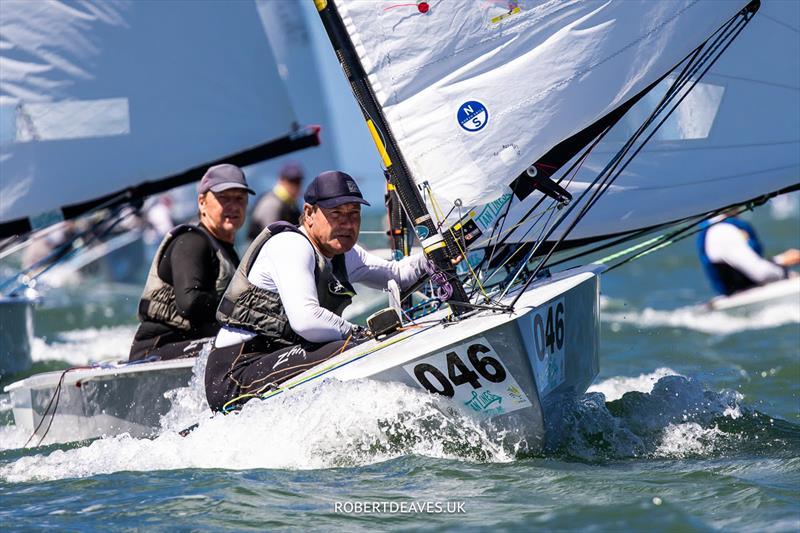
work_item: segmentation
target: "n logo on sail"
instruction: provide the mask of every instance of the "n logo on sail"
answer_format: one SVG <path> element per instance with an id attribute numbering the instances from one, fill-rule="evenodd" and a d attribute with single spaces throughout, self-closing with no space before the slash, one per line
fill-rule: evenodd
<path id="1" fill-rule="evenodd" d="M 457 119 L 461 127 L 465 130 L 471 132 L 475 132 L 481 130 L 486 124 L 489 118 L 488 111 L 484 105 L 477 101 L 468 101 L 461 105 L 457 114 Z"/>

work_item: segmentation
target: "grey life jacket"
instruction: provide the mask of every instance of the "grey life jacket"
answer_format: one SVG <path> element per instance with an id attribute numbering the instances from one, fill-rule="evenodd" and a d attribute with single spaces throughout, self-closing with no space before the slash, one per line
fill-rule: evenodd
<path id="1" fill-rule="evenodd" d="M 191 323 L 179 313 L 177 308 L 174 287 L 163 280 L 158 275 L 158 268 L 169 245 L 176 237 L 190 231 L 198 231 L 208 239 L 214 250 L 219 264 L 218 273 L 215 282 L 215 292 L 218 298 L 221 298 L 234 274 L 236 267 L 220 243 L 202 226 L 183 224 L 171 230 L 164 238 L 160 244 L 150 268 L 138 309 L 138 317 L 140 321 L 153 321 L 163 323 L 181 330 L 187 331 L 191 329 Z"/>
<path id="2" fill-rule="evenodd" d="M 300 343 L 305 340 L 293 331 L 278 293 L 255 286 L 248 280 L 248 276 L 259 253 L 267 241 L 274 236 L 285 231 L 297 232 L 307 238 L 297 227 L 287 222 L 276 222 L 265 228 L 251 244 L 244 256 L 227 290 L 223 296 L 217 311 L 217 320 L 225 326 L 243 329 L 267 337 L 278 348 Z M 335 256 L 330 262 L 308 241 L 314 250 L 316 261 L 314 273 L 318 298 L 320 306 L 340 316 L 344 310 L 351 302 L 355 292 L 349 281 L 345 264 L 344 255 Z"/>

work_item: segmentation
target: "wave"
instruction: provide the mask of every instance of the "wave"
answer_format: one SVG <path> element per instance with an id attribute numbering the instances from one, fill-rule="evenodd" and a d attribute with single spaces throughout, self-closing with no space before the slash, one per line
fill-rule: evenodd
<path id="1" fill-rule="evenodd" d="M 116 327 L 92 328 L 60 332 L 53 343 L 39 337 L 32 338 L 31 351 L 31 356 L 34 362 L 58 360 L 64 361 L 73 366 L 87 365 L 98 361 L 121 360 L 127 360 L 131 344 L 135 330 L 135 326 L 114 326 Z"/>
<path id="2" fill-rule="evenodd" d="M 699 381 L 662 368 L 652 373 L 630 378 L 615 377 L 595 385 L 571 407 L 564 422 L 564 434 L 555 452 L 560 456 L 590 461 L 616 460 L 630 458 L 669 458 L 710 457 L 744 453 L 795 456 L 800 452 L 800 426 L 764 414 L 743 403 L 741 394 L 730 389 L 717 392 L 706 390 Z M 609 402 L 600 390 L 609 392 Z"/>
<path id="3" fill-rule="evenodd" d="M 0 478 L 13 482 L 83 477 L 122 471 L 144 471 L 191 468 L 218 468 L 236 470 L 267 468 L 282 469 L 313 469 L 360 466 L 408 455 L 475 461 L 507 462 L 514 458 L 474 420 L 456 411 L 442 398 L 395 383 L 383 383 L 369 380 L 341 382 L 329 380 L 314 388 L 276 397 L 266 402 L 251 402 L 235 415 L 217 415 L 202 419 L 197 428 L 183 438 L 170 428 L 153 439 L 135 439 L 126 435 L 96 440 L 87 446 L 20 458 L 0 468 Z"/>
<path id="4" fill-rule="evenodd" d="M 727 335 L 745 331 L 765 329 L 800 323 L 800 302 L 777 305 L 764 308 L 747 316 L 739 316 L 719 311 L 712 311 L 696 306 L 689 306 L 671 310 L 660 310 L 649 308 L 640 311 L 633 309 L 626 311 L 618 311 L 618 301 L 612 305 L 608 303 L 600 309 L 615 309 L 601 312 L 601 320 L 609 324 L 612 331 L 618 332 L 625 326 L 633 326 L 646 329 L 653 329 L 665 327 L 682 328 L 710 334 Z"/>
<path id="5" fill-rule="evenodd" d="M 242 470 L 257 469 L 316 469 L 363 466 L 409 455 L 472 462 L 510 462 L 519 456 L 495 432 L 454 408 L 448 400 L 401 384 L 364 380 L 342 382 L 330 379 L 312 388 L 277 396 L 266 402 L 251 402 L 235 415 L 209 415 L 202 391 L 203 361 L 199 358 L 192 386 L 173 392 L 173 410 L 162 419 L 162 432 L 154 439 L 138 439 L 125 435 L 97 440 L 86 445 L 52 446 L 33 455 L 19 456 L 24 450 L 4 452 L 6 464 L 0 466 L 0 478 L 10 482 L 86 477 L 124 471 L 149 471 L 193 468 Z M 744 404 L 742 396 L 734 391 L 708 391 L 697 381 L 661 367 L 651 373 L 630 377 L 618 376 L 601 381 L 565 409 L 562 430 L 544 455 L 586 462 L 721 456 L 741 453 L 796 456 L 800 451 L 800 426 L 766 416 Z M 7 426 L 0 431 L 0 450 L 22 446 L 25 437 Z M 198 426 L 184 438 L 177 432 L 199 420 Z"/>

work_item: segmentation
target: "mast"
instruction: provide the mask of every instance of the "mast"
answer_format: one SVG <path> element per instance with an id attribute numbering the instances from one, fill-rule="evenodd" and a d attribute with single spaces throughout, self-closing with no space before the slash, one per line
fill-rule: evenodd
<path id="1" fill-rule="evenodd" d="M 345 29 L 344 24 L 332 0 L 314 0 L 322 22 L 364 117 L 371 135 L 381 156 L 389 182 L 397 194 L 415 230 L 425 254 L 434 264 L 437 270 L 444 273 L 452 290 L 452 295 L 448 300 L 455 315 L 463 314 L 470 307 L 458 303 L 468 303 L 468 297 L 456 273 L 451 260 L 459 257 L 458 249 L 451 235 L 441 233 L 432 219 L 418 190 L 411 177 L 406 164 L 371 88 L 365 72 L 358 58 L 351 40 Z"/>

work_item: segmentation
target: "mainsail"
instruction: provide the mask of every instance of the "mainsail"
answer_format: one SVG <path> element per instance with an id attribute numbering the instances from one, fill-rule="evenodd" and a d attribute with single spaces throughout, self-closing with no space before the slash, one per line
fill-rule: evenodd
<path id="1" fill-rule="evenodd" d="M 716 2 L 699 0 L 651 1 L 428 2 L 406 3 L 316 0 L 316 4 L 388 168 L 392 184 L 396 186 L 427 254 L 446 243 L 450 258 L 496 226 L 513 202 L 542 198 L 535 190 L 546 190 L 563 205 L 571 195 L 549 178 L 580 154 L 582 164 L 590 148 L 634 106 L 671 75 L 677 79 L 656 108 L 660 113 L 687 96 L 693 84 L 738 35 L 759 6 L 757 1 Z M 605 167 L 613 172 L 630 150 L 630 144 Z M 556 224 L 532 237 L 532 241 L 552 236 Z M 597 189 L 606 190 L 613 180 L 604 179 Z M 448 267 L 440 258 L 433 257 L 442 271 Z M 573 207 L 555 219 L 563 223 Z M 645 129 L 639 129 L 630 139 L 636 142 Z M 655 119 L 645 117 L 643 126 L 650 127 Z M 584 216 L 585 205 L 572 216 Z"/>
<path id="2" fill-rule="evenodd" d="M 692 0 L 659 2 L 641 1 L 521 2 L 432 2 L 424 13 L 413 5 L 385 2 L 335 2 L 396 141 L 417 184 L 427 182 L 440 205 L 451 207 L 457 198 L 466 206 L 485 203 L 506 194 L 510 182 L 554 146 L 609 114 L 672 69 L 748 2 L 703 2 Z"/>
<path id="3" fill-rule="evenodd" d="M 800 182 L 800 19 L 800 2 L 769 1 L 764 3 L 748 26 L 681 104 L 605 194 L 568 236 L 567 242 L 586 242 L 642 228 L 651 227 L 740 203 L 768 194 L 798 186 Z M 671 81 L 669 77 L 636 105 L 594 149 L 566 188 L 575 195 L 580 194 L 621 146 Z M 541 195 L 533 194 L 523 201 L 513 201 L 503 225 L 512 230 L 494 240 L 504 239 L 507 243 L 524 242 L 531 238 L 533 221 L 518 222 Z M 484 217 L 491 218 L 493 211 L 487 208 Z M 562 236 L 558 229 L 551 238 Z M 509 208 L 505 204 L 493 212 Z"/>
<path id="4" fill-rule="evenodd" d="M 109 1 L 100 3 L 54 0 L 36 2 L 3 0 L 0 19 L 0 236 L 22 233 L 100 206 L 166 190 L 198 179 L 209 164 L 225 161 L 243 166 L 318 143 L 315 128 L 298 128 L 288 95 L 282 83 L 254 2 Z"/>

